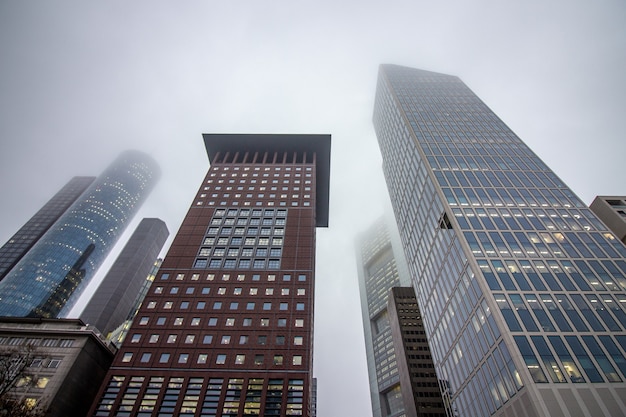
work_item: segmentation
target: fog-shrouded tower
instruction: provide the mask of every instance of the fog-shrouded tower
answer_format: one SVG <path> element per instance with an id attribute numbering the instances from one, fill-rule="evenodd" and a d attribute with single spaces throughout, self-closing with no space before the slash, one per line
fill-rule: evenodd
<path id="1" fill-rule="evenodd" d="M 316 227 L 328 227 L 330 135 L 286 135 L 206 134 L 204 139 L 211 165 L 115 359 L 89 415 L 94 416 L 222 416 L 311 416 L 311 399 Z"/>
<path id="2" fill-rule="evenodd" d="M 380 66 L 373 121 L 383 158 L 383 169 L 439 380 L 453 408 L 452 414 L 460 416 L 626 416 L 626 248 L 561 181 L 458 77 L 392 65 Z"/>
<path id="3" fill-rule="evenodd" d="M 35 317 L 53 318 L 62 316 L 69 311 L 112 247 L 116 242 L 151 190 L 160 174 L 158 166 L 152 158 L 138 151 L 125 151 L 106 169 L 48 230 L 31 249 L 12 269 L 0 283 L 0 316 Z"/>

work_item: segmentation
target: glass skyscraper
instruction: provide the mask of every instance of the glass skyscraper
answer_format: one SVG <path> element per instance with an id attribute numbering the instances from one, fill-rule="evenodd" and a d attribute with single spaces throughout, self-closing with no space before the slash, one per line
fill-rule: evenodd
<path id="1" fill-rule="evenodd" d="M 70 310 L 93 275 L 152 189 L 160 173 L 157 163 L 146 154 L 136 151 L 125 151 L 88 187 L 81 196 L 49 229 L 32 248 L 12 269 L 0 283 L 0 316 L 35 317 L 53 318 L 62 316 Z"/>
<path id="2" fill-rule="evenodd" d="M 74 177 L 64 186 L 7 241 L 0 249 L 0 281 L 32 247 L 54 223 L 80 196 L 95 179 L 95 177 Z"/>
<path id="3" fill-rule="evenodd" d="M 357 238 L 357 263 L 366 352 L 367 356 L 370 392 L 374 417 L 396 417 L 405 416 L 405 408 L 403 403 L 397 364 L 387 306 L 390 288 L 410 285 L 410 279 L 406 269 L 402 267 L 403 253 L 396 253 L 392 244 L 389 228 L 384 219 L 379 219 L 375 224 Z"/>
<path id="4" fill-rule="evenodd" d="M 373 121 L 383 158 L 383 168 L 439 379 L 452 405 L 451 416 L 615 416 L 626 415 L 626 248 L 549 168 L 457 77 L 392 65 L 380 67 Z"/>

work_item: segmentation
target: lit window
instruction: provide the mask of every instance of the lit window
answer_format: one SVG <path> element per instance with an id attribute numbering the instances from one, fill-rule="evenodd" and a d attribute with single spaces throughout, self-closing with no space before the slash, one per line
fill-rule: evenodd
<path id="1" fill-rule="evenodd" d="M 167 343 L 170 344 L 175 343 L 177 339 L 177 335 L 173 334 L 169 334 L 171 335 L 168 335 Z"/>
<path id="2" fill-rule="evenodd" d="M 303 337 L 301 336 L 295 336 L 294 339 L 294 345 L 302 345 L 303 343 Z"/>
<path id="3" fill-rule="evenodd" d="M 221 344 L 230 344 L 231 340 L 231 336 L 229 335 L 224 335 L 221 340 Z"/>
<path id="4" fill-rule="evenodd" d="M 190 344 L 194 343 L 195 339 L 195 335 L 187 335 L 185 339 L 185 344 Z"/>
<path id="5" fill-rule="evenodd" d="M 297 289 L 297 295 L 305 295 L 305 290 L 304 288 L 301 288 Z"/>
<path id="6" fill-rule="evenodd" d="M 173 305 L 173 302 L 172 301 L 168 301 L 164 303 L 164 309 L 172 309 Z M 147 307 L 150 308 L 150 306 Z"/>
<path id="7" fill-rule="evenodd" d="M 266 288 L 265 295 L 273 295 L 274 291 L 274 289 L 272 288 Z"/>
<path id="8" fill-rule="evenodd" d="M 281 355 L 275 355 L 274 358 L 274 365 L 283 365 L 283 356 Z"/>
<path id="9" fill-rule="evenodd" d="M 192 318 L 191 322 L 191 326 L 199 326 L 200 324 L 200 320 L 202 319 L 195 317 L 197 318 Z M 176 323 L 175 324 L 176 326 Z"/>
<path id="10" fill-rule="evenodd" d="M 189 354 L 185 353 L 181 353 L 179 356 L 178 363 L 185 364 L 187 363 L 189 358 Z"/>
<path id="11" fill-rule="evenodd" d="M 159 339 L 159 334 L 152 334 L 149 339 L 149 343 L 157 343 Z"/>
<path id="12" fill-rule="evenodd" d="M 234 326 L 235 322 L 235 319 L 233 318 L 227 318 L 226 321 L 226 326 Z"/>
<path id="13" fill-rule="evenodd" d="M 303 327 L 304 325 L 304 320 L 302 319 L 296 319 L 295 322 L 295 327 Z"/>
<path id="14" fill-rule="evenodd" d="M 241 354 L 237 354 L 235 360 L 235 364 L 244 364 L 245 360 L 245 355 Z"/>
<path id="15" fill-rule="evenodd" d="M 260 322 L 260 324 L 262 327 L 266 327 L 269 326 L 269 318 L 262 318 Z"/>
<path id="16" fill-rule="evenodd" d="M 281 295 L 286 296 L 284 295 L 289 295 L 289 288 L 282 288 L 281 291 Z"/>
<path id="17" fill-rule="evenodd" d="M 127 353 L 124 353 L 122 358 L 122 362 L 127 363 L 131 361 L 133 356 L 133 353 L 125 352 Z"/>
<path id="18" fill-rule="evenodd" d="M 199 354 L 198 356 L 197 363 L 200 364 L 205 364 L 207 363 L 208 355 L 206 354 Z"/>
<path id="19" fill-rule="evenodd" d="M 156 302 L 154 301 L 150 301 L 147 305 L 147 309 L 154 309 L 156 306 Z"/>

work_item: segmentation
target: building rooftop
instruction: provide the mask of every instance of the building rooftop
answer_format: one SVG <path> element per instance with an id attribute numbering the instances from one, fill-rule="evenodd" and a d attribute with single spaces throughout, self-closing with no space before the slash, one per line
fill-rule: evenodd
<path id="1" fill-rule="evenodd" d="M 218 154 L 231 153 L 247 153 L 252 154 L 256 152 L 282 152 L 302 154 L 306 153 L 308 162 L 308 155 L 316 154 L 316 226 L 321 227 L 328 227 L 330 161 L 331 135 L 324 134 L 202 134 L 210 164 Z"/>

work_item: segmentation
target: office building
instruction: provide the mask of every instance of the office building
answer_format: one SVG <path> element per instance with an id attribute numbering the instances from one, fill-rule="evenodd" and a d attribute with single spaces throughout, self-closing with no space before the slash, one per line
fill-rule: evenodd
<path id="1" fill-rule="evenodd" d="M 413 287 L 395 287 L 390 290 L 388 299 L 389 321 L 395 352 L 405 417 L 446 417 L 446 408 L 441 391 L 439 386 L 446 386 L 445 381 L 439 381 L 436 374 L 416 296 Z"/>
<path id="2" fill-rule="evenodd" d="M 166 224 L 162 220 L 155 218 L 144 218 L 139 224 L 123 249 L 96 290 L 80 316 L 85 323 L 95 326 L 105 337 L 124 322 L 135 306 L 137 296 L 146 282 L 146 278 L 150 272 L 169 234 Z"/>
<path id="3" fill-rule="evenodd" d="M 626 293 L 626 248 L 556 175 L 457 77 L 392 65 L 383 65 L 380 69 L 374 111 L 374 123 L 383 159 L 384 173 L 439 380 L 456 416 L 617 416 L 626 414 Z"/>
<path id="4" fill-rule="evenodd" d="M 95 177 L 74 177 L 63 187 L 8 240 L 0 249 L 0 281 L 32 247 L 54 223 L 80 196 L 95 179 Z"/>
<path id="5" fill-rule="evenodd" d="M 237 416 L 252 415 L 275 416 L 310 416 L 311 401 L 313 314 L 316 227 L 327 227 L 330 150 L 330 135 L 203 135 L 211 165 L 115 360 L 89 416 Z"/>
<path id="6" fill-rule="evenodd" d="M 396 358 L 389 320 L 387 305 L 390 288 L 411 285 L 401 246 L 397 246 L 398 238 L 394 239 L 396 246 L 392 245 L 391 226 L 381 217 L 365 232 L 359 235 L 356 242 L 357 264 L 361 304 L 372 408 L 374 417 L 399 417 L 405 415 L 405 408 L 403 403 Z"/>
<path id="7" fill-rule="evenodd" d="M 46 411 L 45 416 L 52 417 L 84 416 L 88 411 L 102 381 L 113 359 L 115 351 L 100 339 L 95 331 L 77 319 L 54 319 L 3 317 L 0 321 L 0 355 L 17 353 L 16 357 L 25 362 L 26 366 L 11 390 L 7 394 L 30 405 Z"/>
<path id="8" fill-rule="evenodd" d="M 622 242 L 626 244 L 626 196 L 597 196 L 591 204 L 590 208 L 605 224 Z"/>
<path id="9" fill-rule="evenodd" d="M 159 169 L 155 161 L 145 154 L 135 151 L 126 151 L 119 156 L 88 188 L 81 196 L 49 229 L 0 282 L 0 316 L 60 318 L 69 311 L 129 222 L 141 205 L 157 180 Z"/>

